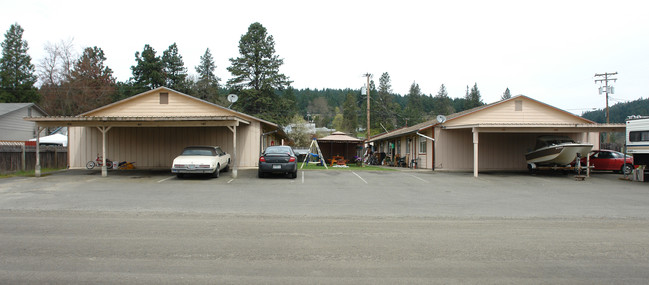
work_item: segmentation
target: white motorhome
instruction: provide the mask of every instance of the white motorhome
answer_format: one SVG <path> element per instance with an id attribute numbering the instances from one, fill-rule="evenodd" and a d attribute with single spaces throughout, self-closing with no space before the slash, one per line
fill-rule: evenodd
<path id="1" fill-rule="evenodd" d="M 631 116 L 626 120 L 626 135 L 627 153 L 633 156 L 635 165 L 649 165 L 649 117 Z"/>

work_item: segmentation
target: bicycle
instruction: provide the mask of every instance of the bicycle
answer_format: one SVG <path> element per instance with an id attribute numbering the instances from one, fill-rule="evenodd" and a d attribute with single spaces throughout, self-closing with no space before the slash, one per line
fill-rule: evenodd
<path id="1" fill-rule="evenodd" d="M 95 161 L 90 161 L 86 164 L 86 168 L 88 169 L 92 169 L 96 166 L 100 167 L 103 166 L 103 157 L 98 155 Z M 111 168 L 113 167 L 113 163 L 111 160 L 107 159 L 106 160 L 106 166 L 107 168 Z"/>

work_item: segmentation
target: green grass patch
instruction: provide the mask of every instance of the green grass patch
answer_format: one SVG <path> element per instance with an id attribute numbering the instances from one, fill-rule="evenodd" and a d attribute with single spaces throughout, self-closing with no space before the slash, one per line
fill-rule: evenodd
<path id="1" fill-rule="evenodd" d="M 0 179 L 4 178 L 15 177 L 35 177 L 35 170 L 30 170 L 28 171 L 19 171 L 10 173 L 0 174 Z M 49 175 L 47 174 L 53 172 L 61 170 L 63 169 L 61 169 L 42 168 L 44 169 L 41 169 L 41 176 Z"/>
<path id="2" fill-rule="evenodd" d="M 397 169 L 387 167 L 371 166 L 366 166 L 362 167 L 354 165 L 350 165 L 346 168 L 342 167 L 330 167 L 329 165 L 327 170 L 324 166 L 315 165 L 317 164 L 315 162 L 311 162 L 307 165 L 305 163 L 304 168 L 300 168 L 302 165 L 302 163 L 298 163 L 298 170 L 321 170 L 344 171 L 397 171 Z"/>

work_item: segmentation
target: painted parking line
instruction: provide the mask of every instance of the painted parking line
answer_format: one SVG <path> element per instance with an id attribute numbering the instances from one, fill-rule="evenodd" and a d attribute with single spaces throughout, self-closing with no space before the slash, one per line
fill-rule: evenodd
<path id="1" fill-rule="evenodd" d="M 231 179 L 226 183 L 229 184 L 235 179 L 233 178 Z"/>
<path id="2" fill-rule="evenodd" d="M 351 172 L 358 177 L 360 179 L 367 184 L 368 184 L 368 182 L 362 178 L 362 177 L 353 171 Z"/>
<path id="3" fill-rule="evenodd" d="M 162 180 L 157 181 L 157 183 L 160 183 L 173 178 L 177 176 L 172 176 L 164 179 L 160 179 Z"/>
<path id="4" fill-rule="evenodd" d="M 407 175 L 415 178 L 419 180 L 425 182 L 429 182 L 421 178 L 411 174 L 407 174 Z"/>
<path id="5" fill-rule="evenodd" d="M 302 184 L 304 184 L 305 176 L 305 175 L 304 171 L 300 172 L 302 173 L 302 178 L 301 176 L 302 180 Z"/>

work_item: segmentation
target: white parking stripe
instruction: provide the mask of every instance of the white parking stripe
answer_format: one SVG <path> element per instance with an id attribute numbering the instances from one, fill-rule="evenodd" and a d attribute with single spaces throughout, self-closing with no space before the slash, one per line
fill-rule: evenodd
<path id="1" fill-rule="evenodd" d="M 231 179 L 226 183 L 229 184 L 235 179 Z"/>
<path id="2" fill-rule="evenodd" d="M 159 183 L 160 183 L 175 177 L 176 176 L 172 176 L 158 181 L 156 182 Z"/>
<path id="3" fill-rule="evenodd" d="M 407 174 L 407 175 L 415 178 L 424 182 L 429 182 L 419 177 L 415 176 L 411 174 Z"/>
<path id="4" fill-rule="evenodd" d="M 302 183 L 303 185 L 304 181 L 305 176 L 304 171 L 301 171 L 302 175 Z"/>
<path id="5" fill-rule="evenodd" d="M 356 173 L 352 171 L 353 175 L 354 174 L 360 179 L 367 184 L 369 183 L 361 177 L 361 176 Z"/>

